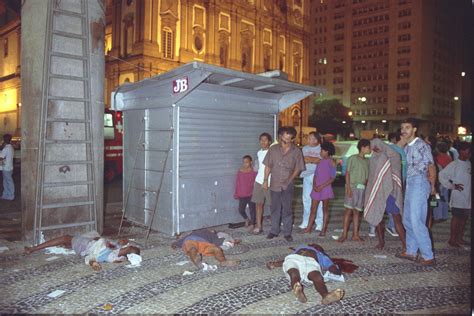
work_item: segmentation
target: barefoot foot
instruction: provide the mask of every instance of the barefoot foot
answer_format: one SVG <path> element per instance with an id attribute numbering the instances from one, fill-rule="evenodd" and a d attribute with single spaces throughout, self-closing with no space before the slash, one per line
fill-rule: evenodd
<path id="1" fill-rule="evenodd" d="M 352 241 L 358 241 L 362 242 L 365 240 L 359 236 L 353 236 L 352 239 Z"/>
<path id="2" fill-rule="evenodd" d="M 383 250 L 384 246 L 384 243 L 378 243 L 375 248 L 379 250 Z"/>
<path id="3" fill-rule="evenodd" d="M 342 243 L 346 240 L 346 237 L 344 236 L 340 236 L 337 240 L 337 242 Z"/>
<path id="4" fill-rule="evenodd" d="M 345 293 L 343 289 L 335 289 L 327 294 L 322 300 L 322 304 L 327 305 L 338 301 L 342 299 Z"/>
<path id="5" fill-rule="evenodd" d="M 296 297 L 297 298 L 299 302 L 304 303 L 308 302 L 307 301 L 307 299 L 303 291 L 303 288 L 300 282 L 296 282 L 293 286 L 293 292 Z"/>

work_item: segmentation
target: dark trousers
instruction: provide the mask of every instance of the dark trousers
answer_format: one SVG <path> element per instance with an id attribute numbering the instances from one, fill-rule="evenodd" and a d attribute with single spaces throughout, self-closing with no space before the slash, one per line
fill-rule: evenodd
<path id="1" fill-rule="evenodd" d="M 242 217 L 247 221 L 248 217 L 246 213 L 246 206 L 248 205 L 249 207 L 250 217 L 252 224 L 252 225 L 256 223 L 256 207 L 255 203 L 251 202 L 251 197 L 252 196 L 248 197 L 239 198 L 239 212 Z"/>
<path id="2" fill-rule="evenodd" d="M 292 183 L 288 185 L 287 190 L 282 190 L 281 192 L 271 191 L 271 229 L 270 234 L 278 235 L 280 231 L 280 223 L 283 223 L 282 231 L 285 236 L 291 236 L 292 230 L 293 219 L 292 208 L 291 209 L 294 188 L 294 184 Z"/>

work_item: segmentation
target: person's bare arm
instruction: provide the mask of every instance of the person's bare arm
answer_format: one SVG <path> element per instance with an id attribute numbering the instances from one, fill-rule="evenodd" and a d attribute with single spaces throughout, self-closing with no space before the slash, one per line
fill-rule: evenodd
<path id="1" fill-rule="evenodd" d="M 286 185 L 287 185 L 292 182 L 297 175 L 301 172 L 299 169 L 295 169 L 288 179 L 287 180 Z"/>
<path id="2" fill-rule="evenodd" d="M 319 164 L 317 163 L 319 163 L 321 159 L 317 157 L 315 157 L 305 156 L 304 159 L 305 163 Z"/>
<path id="3" fill-rule="evenodd" d="M 346 169 L 345 182 L 345 188 L 346 194 L 349 198 L 352 197 L 352 191 L 350 185 L 350 174 Z"/>
<path id="4" fill-rule="evenodd" d="M 436 190 L 435 186 L 436 182 L 436 168 L 434 164 L 430 164 L 428 167 L 428 175 L 429 181 L 431 185 L 431 194 L 436 194 Z"/>
<path id="5" fill-rule="evenodd" d="M 265 165 L 264 176 L 263 188 L 264 190 L 268 190 L 268 179 L 271 173 L 271 168 Z"/>

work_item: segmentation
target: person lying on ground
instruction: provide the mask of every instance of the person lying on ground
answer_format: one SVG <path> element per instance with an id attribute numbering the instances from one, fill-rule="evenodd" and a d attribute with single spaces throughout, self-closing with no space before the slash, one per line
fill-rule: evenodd
<path id="1" fill-rule="evenodd" d="M 322 296 L 322 304 L 327 305 L 341 300 L 345 294 L 345 290 L 339 288 L 329 292 L 326 286 L 323 275 L 323 269 L 337 276 L 341 276 L 342 272 L 351 273 L 357 269 L 358 267 L 348 260 L 336 258 L 332 259 L 325 253 L 323 248 L 316 244 L 302 244 L 290 254 L 286 256 L 284 260 L 271 261 L 266 264 L 268 269 L 273 269 L 277 267 L 282 267 L 285 274 L 289 280 L 293 292 L 297 299 L 302 303 L 308 302 L 304 293 L 301 281 L 312 282 L 316 290 Z"/>
<path id="2" fill-rule="evenodd" d="M 27 254 L 50 247 L 59 246 L 74 250 L 79 255 L 85 258 L 85 263 L 91 266 L 93 270 L 98 271 L 102 269 L 100 263 L 104 262 L 117 263 L 127 261 L 127 254 L 133 254 L 140 255 L 140 249 L 134 246 L 128 245 L 128 240 L 124 239 L 120 240 L 116 243 L 110 240 L 101 237 L 96 233 L 87 233 L 79 236 L 63 235 L 32 247 L 25 247 L 23 251 Z"/>
<path id="3" fill-rule="evenodd" d="M 226 259 L 222 248 L 230 247 L 241 242 L 240 240 L 234 239 L 228 234 L 207 229 L 201 229 L 199 230 L 193 231 L 189 234 L 180 238 L 176 241 L 172 243 L 171 248 L 176 249 L 181 248 L 191 261 L 198 269 L 202 269 L 202 256 L 213 257 L 218 261 L 221 266 L 236 266 L 240 264 L 240 260 L 232 260 Z"/>

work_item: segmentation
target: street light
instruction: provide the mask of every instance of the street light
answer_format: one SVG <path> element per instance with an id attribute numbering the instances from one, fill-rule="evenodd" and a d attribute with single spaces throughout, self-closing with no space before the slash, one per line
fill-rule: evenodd
<path id="1" fill-rule="evenodd" d="M 465 77 L 466 73 L 467 72 L 462 71 L 464 72 L 461 72 L 461 76 L 464 77 Z"/>
<path id="2" fill-rule="evenodd" d="M 459 98 L 458 96 L 454 96 L 454 100 L 456 101 L 460 99 Z"/>
<path id="3" fill-rule="evenodd" d="M 348 116 L 352 116 L 353 114 L 352 110 L 351 112 L 350 110 L 348 113 Z"/>
<path id="4" fill-rule="evenodd" d="M 361 123 L 364 124 L 367 122 L 364 120 L 362 120 Z"/>
<path id="5" fill-rule="evenodd" d="M 343 122 L 342 120 L 342 124 L 346 124 L 346 123 L 345 119 Z"/>
<path id="6" fill-rule="evenodd" d="M 382 119 L 382 123 L 387 123 L 387 120 L 384 119 L 383 121 Z"/>

